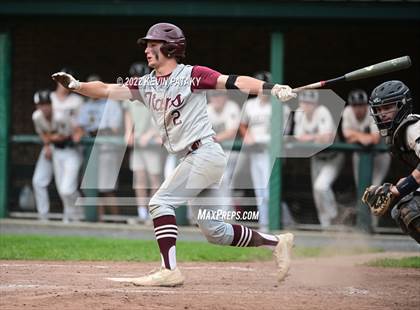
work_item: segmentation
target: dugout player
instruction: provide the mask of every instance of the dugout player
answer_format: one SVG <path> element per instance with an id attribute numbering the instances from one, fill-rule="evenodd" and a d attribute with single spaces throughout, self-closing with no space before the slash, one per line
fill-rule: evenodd
<path id="1" fill-rule="evenodd" d="M 105 98 L 110 97 L 118 100 L 139 99 L 149 108 L 158 126 L 163 143 L 169 153 L 182 154 L 183 158 L 173 172 L 164 182 L 149 202 L 149 209 L 154 225 L 154 229 L 162 260 L 161 269 L 146 276 L 131 280 L 134 284 L 144 286 L 175 286 L 183 284 L 184 278 L 176 265 L 176 241 L 178 233 L 175 215 L 175 208 L 195 198 L 206 189 L 219 184 L 226 165 L 225 155 L 221 147 L 213 138 L 215 134 L 208 119 L 207 108 L 206 89 L 231 89 L 253 94 L 260 94 L 264 89 L 284 102 L 296 96 L 289 86 L 267 83 L 247 76 L 225 75 L 206 67 L 180 64 L 185 55 L 186 41 L 182 30 L 173 24 L 161 23 L 152 26 L 144 37 L 137 42 L 144 47 L 144 51 L 149 67 L 154 69 L 151 73 L 142 77 L 135 86 L 130 83 L 120 84 L 107 84 L 100 82 L 81 83 L 67 73 L 54 73 L 52 78 L 71 90 L 90 97 Z M 290 254 L 293 243 L 293 235 L 289 233 L 276 236 L 257 232 L 241 225 L 229 224 L 219 220 L 197 219 L 197 223 L 209 242 L 217 244 L 244 247 L 266 246 L 272 249 L 277 263 L 277 276 L 279 281 L 284 280 L 290 265 Z M 196 217 L 199 211 L 195 206 L 193 211 Z"/>
<path id="2" fill-rule="evenodd" d="M 63 203 L 64 212 L 63 217 L 63 222 L 76 221 L 82 217 L 82 212 L 81 208 L 75 205 L 77 199 L 80 195 L 78 188 L 78 182 L 79 172 L 82 162 L 82 157 L 74 142 L 74 136 L 77 126 L 77 120 L 80 107 L 84 99 L 80 96 L 71 92 L 57 81 L 57 86 L 55 91 L 51 93 L 52 106 L 53 110 L 54 118 L 57 127 L 53 142 L 54 146 L 53 162 L 54 176 L 57 190 Z M 73 72 L 66 68 L 61 70 L 67 74 Z"/>
<path id="3" fill-rule="evenodd" d="M 33 99 L 36 109 L 32 115 L 33 124 L 36 132 L 42 140 L 43 146 L 36 163 L 32 181 L 38 215 L 38 219 L 42 221 L 47 221 L 50 207 L 50 203 L 48 191 L 48 187 L 52 180 L 53 176 L 53 170 L 52 159 L 53 147 L 51 139 L 51 135 L 54 131 L 53 115 L 51 103 L 51 92 L 48 90 L 39 90 L 34 95 L 34 99 Z"/>
<path id="4" fill-rule="evenodd" d="M 332 151 L 324 151 L 311 157 L 311 170 L 312 186 L 315 204 L 318 214 L 318 218 L 322 228 L 326 228 L 330 226 L 338 214 L 338 208 L 332 187 L 333 182 L 336 180 L 344 161 L 344 154 Z M 319 92 L 312 90 L 305 90 L 300 92 L 298 98 L 300 107 L 304 113 L 299 113 L 295 112 L 295 136 L 297 140 L 303 142 L 324 143 L 328 143 L 334 140 L 334 130 L 336 127 L 332 116 L 329 110 L 324 106 L 319 104 Z"/>
<path id="5" fill-rule="evenodd" d="M 401 81 L 393 80 L 382 83 L 373 90 L 369 100 L 372 116 L 373 116 L 382 136 L 385 137 L 386 143 L 390 145 L 391 154 L 395 157 L 399 159 L 412 169 L 411 174 L 400 179 L 396 185 L 388 183 L 378 186 L 372 186 L 366 189 L 362 199 L 370 208 L 373 214 L 380 216 L 384 215 L 392 206 L 391 215 L 404 232 L 420 243 L 420 115 L 412 114 L 412 99 L 409 88 Z"/>
<path id="6" fill-rule="evenodd" d="M 79 142 L 82 136 L 96 137 L 97 135 L 109 137 L 114 136 L 119 136 L 122 134 L 123 120 L 123 115 L 121 107 L 119 103 L 113 100 L 98 98 L 89 98 L 80 107 L 77 126 L 78 126 L 75 136 L 75 142 Z M 97 185 L 98 191 L 101 197 L 98 208 L 98 217 L 99 221 L 104 221 L 104 217 L 107 208 L 111 214 L 118 215 L 118 208 L 116 200 L 116 192 L 117 182 L 120 166 L 119 150 L 120 146 L 114 143 L 104 142 L 96 145 L 99 151 L 97 157 L 98 166 L 97 177 Z M 89 81 L 100 81 L 100 76 L 93 74 L 86 79 Z"/>
<path id="7" fill-rule="evenodd" d="M 358 143 L 364 146 L 368 146 L 380 143 L 381 141 L 381 136 L 373 118 L 369 113 L 368 96 L 364 90 L 357 89 L 351 91 L 348 96 L 348 104 L 343 111 L 342 122 L 342 131 L 347 143 Z M 388 171 L 391 159 L 389 153 L 379 153 L 374 156 L 373 162 L 372 185 L 380 185 L 383 181 Z M 358 184 L 359 165 L 360 155 L 358 152 L 353 152 L 353 170 L 356 184 Z"/>
<path id="8" fill-rule="evenodd" d="M 249 156 L 250 170 L 255 194 L 258 199 L 259 220 L 258 220 L 260 231 L 268 231 L 269 217 L 269 190 L 268 186 L 271 173 L 270 168 L 270 160 L 269 145 L 271 141 L 271 128 L 272 106 L 270 97 L 266 94 L 260 94 L 260 95 L 245 102 L 240 127 L 241 134 Z M 254 77 L 260 80 L 271 83 L 272 82 L 271 73 L 266 71 L 255 72 Z M 291 110 L 287 105 L 283 105 L 283 125 L 285 125 Z M 286 214 L 289 215 L 288 209 L 284 206 L 283 210 L 287 209 Z"/>
<path id="9" fill-rule="evenodd" d="M 237 103 L 229 99 L 226 91 L 213 91 L 208 93 L 208 102 L 207 111 L 212 127 L 216 134 L 214 137 L 217 142 L 221 143 L 225 141 L 233 141 L 239 129 L 241 111 Z M 238 157 L 238 151 L 229 149 L 224 151 L 227 159 L 227 164 L 221 182 L 221 196 L 223 199 L 224 206 L 222 208 L 226 210 L 231 210 L 233 205 L 231 188 L 234 171 Z"/>
<path id="10" fill-rule="evenodd" d="M 147 190 L 150 189 L 150 197 L 154 194 L 161 184 L 162 160 L 162 151 L 158 148 L 149 146 L 153 144 L 161 144 L 161 139 L 151 114 L 146 106 L 139 100 L 127 100 L 123 102 L 125 125 L 125 138 L 127 145 L 133 147 L 130 153 L 130 168 L 133 172 L 133 189 L 135 190 L 137 201 L 137 208 L 139 221 L 148 225 L 151 224 L 149 216 L 148 205 L 146 197 L 148 197 Z M 131 65 L 129 69 L 129 74 L 131 78 L 139 78 L 151 72 L 146 63 L 136 62 Z"/>

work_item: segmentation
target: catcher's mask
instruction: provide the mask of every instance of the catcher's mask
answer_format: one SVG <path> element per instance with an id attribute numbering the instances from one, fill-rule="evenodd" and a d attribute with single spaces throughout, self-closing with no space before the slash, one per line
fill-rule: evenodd
<path id="1" fill-rule="evenodd" d="M 370 110 L 373 117 L 380 131 L 381 136 L 386 137 L 392 137 L 392 134 L 405 117 L 411 113 L 412 107 L 410 89 L 403 83 L 397 80 L 393 80 L 382 83 L 373 90 L 369 100 Z M 383 115 L 389 113 L 393 113 L 392 118 L 388 119 Z M 390 108 L 384 112 L 379 109 L 386 106 Z"/>
<path id="2" fill-rule="evenodd" d="M 138 39 L 137 43 L 142 46 L 146 45 L 148 41 L 152 40 L 155 41 L 162 41 L 163 43 L 160 49 L 165 56 L 169 58 L 175 58 L 179 61 L 185 57 L 186 44 L 186 40 L 184 35 L 181 29 L 175 25 L 168 23 L 159 23 L 152 26 L 148 31 L 145 37 Z"/>

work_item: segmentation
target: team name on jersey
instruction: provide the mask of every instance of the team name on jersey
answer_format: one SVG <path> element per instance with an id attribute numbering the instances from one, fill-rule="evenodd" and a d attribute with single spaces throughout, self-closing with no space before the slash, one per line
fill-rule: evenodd
<path id="1" fill-rule="evenodd" d="M 172 107 L 177 108 L 177 109 L 184 105 L 185 100 L 181 98 L 181 94 L 177 94 L 174 98 L 162 96 L 160 96 L 160 94 L 153 92 L 145 92 L 145 94 L 146 104 L 152 109 L 156 111 L 161 111 L 165 109 L 168 109 Z"/>

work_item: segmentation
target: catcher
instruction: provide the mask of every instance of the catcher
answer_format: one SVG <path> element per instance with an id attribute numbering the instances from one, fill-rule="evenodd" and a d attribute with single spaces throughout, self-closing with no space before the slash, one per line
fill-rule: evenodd
<path id="1" fill-rule="evenodd" d="M 406 164 L 413 169 L 412 173 L 406 177 L 399 180 L 399 182 L 395 185 L 388 183 L 378 186 L 371 186 L 365 190 L 362 201 L 368 205 L 372 213 L 377 216 L 382 216 L 392 207 L 391 215 L 404 232 L 408 234 L 420 244 L 420 115 L 416 114 L 411 114 L 412 110 L 412 100 L 409 88 L 405 84 L 400 81 L 393 80 L 385 82 L 375 88 L 372 93 L 369 102 L 372 114 L 379 129 L 382 136 L 385 137 L 386 143 L 390 145 L 391 154 L 401 160 Z"/>

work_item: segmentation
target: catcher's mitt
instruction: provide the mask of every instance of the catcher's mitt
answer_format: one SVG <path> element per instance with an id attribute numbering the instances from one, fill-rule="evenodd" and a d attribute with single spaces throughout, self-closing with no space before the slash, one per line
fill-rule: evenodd
<path id="1" fill-rule="evenodd" d="M 392 185 L 391 183 L 384 183 L 383 185 L 375 186 L 371 186 L 366 189 L 363 195 L 362 200 L 364 203 L 368 205 L 372 213 L 377 216 L 381 216 L 385 214 L 389 208 L 393 206 L 396 202 L 396 198 L 390 190 Z"/>

